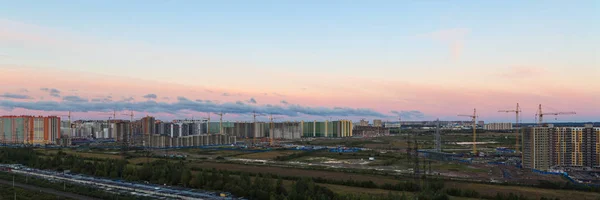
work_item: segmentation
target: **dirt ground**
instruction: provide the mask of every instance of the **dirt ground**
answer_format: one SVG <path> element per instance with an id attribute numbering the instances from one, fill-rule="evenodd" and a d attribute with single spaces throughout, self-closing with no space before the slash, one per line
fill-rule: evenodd
<path id="1" fill-rule="evenodd" d="M 383 184 L 387 183 L 394 184 L 398 183 L 400 181 L 389 178 L 382 176 L 374 176 L 340 172 L 321 171 L 315 170 L 296 169 L 292 168 L 286 168 L 266 166 L 247 165 L 239 164 L 220 163 L 210 162 L 204 162 L 202 163 L 198 163 L 193 165 L 194 167 L 198 167 L 210 169 L 213 168 L 220 169 L 224 169 L 234 171 L 240 171 L 256 173 L 270 173 L 279 175 L 284 176 L 295 176 L 316 178 L 319 177 L 327 179 L 340 180 L 372 181 L 378 184 Z"/>

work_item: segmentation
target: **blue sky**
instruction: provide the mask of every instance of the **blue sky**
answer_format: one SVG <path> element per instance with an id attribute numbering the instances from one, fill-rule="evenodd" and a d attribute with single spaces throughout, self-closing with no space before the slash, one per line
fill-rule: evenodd
<path id="1" fill-rule="evenodd" d="M 286 94 L 292 100 L 311 106 L 370 108 L 386 113 L 390 110 L 422 110 L 430 117 L 453 116 L 476 107 L 488 114 L 502 118 L 494 111 L 505 103 L 528 102 L 534 107 L 540 102 L 564 110 L 585 110 L 583 120 L 600 113 L 589 100 L 599 98 L 600 83 L 593 80 L 599 76 L 600 18 L 598 1 L 167 1 L 0 1 L 0 37 L 0 68 L 27 68 L 59 71 L 64 74 L 82 72 L 123 79 L 132 78 L 200 88 L 212 88 L 229 93 L 246 92 L 248 99 L 264 92 Z M 0 92 L 11 93 L 7 88 L 17 88 L 19 83 L 10 83 Z M 174 100 L 177 95 L 164 88 L 162 96 L 168 93 Z M 149 88 L 139 94 L 160 93 Z M 412 99 L 416 102 L 398 103 L 398 99 Z M 283 99 L 272 99 L 258 101 L 276 103 Z M 93 91 L 93 93 L 116 93 L 116 91 Z M 447 107 L 455 109 L 450 112 L 439 111 Z M 439 99 L 449 100 L 440 104 Z"/>

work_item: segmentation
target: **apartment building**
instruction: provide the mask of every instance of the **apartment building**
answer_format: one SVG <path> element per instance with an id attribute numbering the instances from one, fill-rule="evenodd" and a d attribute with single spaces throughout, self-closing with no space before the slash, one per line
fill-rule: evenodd
<path id="1" fill-rule="evenodd" d="M 155 127 L 156 120 L 155 118 L 150 116 L 147 116 L 141 119 L 142 133 L 146 135 L 151 134 L 157 134 L 156 125 Z"/>
<path id="2" fill-rule="evenodd" d="M 58 139 L 60 139 L 61 135 L 60 118 L 55 116 L 49 116 L 45 117 L 41 116 L 0 116 L 0 142 L 7 144 L 32 144 L 36 145 L 51 144 L 56 144 Z"/>
<path id="3" fill-rule="evenodd" d="M 551 142 L 550 142 L 553 129 L 546 127 L 529 127 L 524 129 L 523 133 L 523 137 L 522 162 L 523 168 L 535 169 L 540 170 L 546 170 L 550 168 L 551 164 Z"/>
<path id="4" fill-rule="evenodd" d="M 600 128 L 595 128 L 591 126 L 584 127 L 530 127 L 523 129 L 523 150 L 522 159 L 524 168 L 528 168 L 542 170 L 548 170 L 551 166 L 572 167 L 591 167 L 600 166 L 600 162 L 598 158 L 600 157 Z"/>
<path id="5" fill-rule="evenodd" d="M 302 136 L 305 137 L 353 137 L 353 126 L 352 121 L 348 120 L 331 121 L 320 122 L 315 121 L 311 122 L 307 122 L 301 121 L 302 132 Z"/>

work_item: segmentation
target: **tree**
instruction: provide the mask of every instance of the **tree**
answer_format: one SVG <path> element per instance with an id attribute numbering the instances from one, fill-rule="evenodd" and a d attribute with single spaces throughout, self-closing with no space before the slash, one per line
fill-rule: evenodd
<path id="1" fill-rule="evenodd" d="M 182 173 L 181 174 L 181 183 L 185 186 L 183 187 L 187 187 L 189 183 L 190 185 L 190 180 L 192 176 L 192 175 L 189 169 L 185 168 L 184 168 Z"/>

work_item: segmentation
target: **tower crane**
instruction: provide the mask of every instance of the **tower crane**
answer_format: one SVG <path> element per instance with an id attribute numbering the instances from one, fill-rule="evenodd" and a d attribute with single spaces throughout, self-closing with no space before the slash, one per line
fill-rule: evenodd
<path id="1" fill-rule="evenodd" d="M 72 129 L 71 120 L 71 110 L 70 112 L 69 110 L 67 115 L 58 115 L 56 116 L 64 117 L 68 117 L 68 121 L 70 133 L 69 133 L 68 137 L 71 137 L 73 133 Z"/>
<path id="2" fill-rule="evenodd" d="M 543 116 L 548 115 L 573 115 L 577 113 L 575 112 L 559 112 L 547 113 L 543 113 L 542 109 L 542 105 L 540 103 L 539 106 L 536 116 L 538 119 L 539 120 L 538 123 L 540 126 L 543 122 Z"/>
<path id="3" fill-rule="evenodd" d="M 516 130 L 516 136 L 515 151 L 518 155 L 519 151 L 519 134 L 520 130 L 519 121 L 519 115 L 522 111 L 520 108 L 519 104 L 518 102 L 515 110 L 500 110 L 497 112 L 501 112 L 510 113 L 514 112 L 516 116 L 516 124 L 515 122 Z"/>
<path id="4" fill-rule="evenodd" d="M 129 137 L 127 142 L 132 143 L 131 138 L 132 140 L 133 130 L 133 119 L 134 115 L 133 111 L 130 111 L 130 113 L 126 113 L 121 115 L 130 116 L 130 124 L 129 122 L 130 130 L 129 134 L 128 138 Z"/>
<path id="5" fill-rule="evenodd" d="M 111 117 L 109 116 L 112 116 L 113 121 L 116 120 L 116 110 L 112 110 L 114 111 L 111 113 L 104 113 L 99 115 L 109 115 L 107 122 L 107 123 L 109 134 L 112 132 L 110 131 L 112 127 L 111 126 L 110 121 Z M 112 135 L 110 135 L 108 136 L 113 138 L 116 136 Z M 113 131 L 114 133 L 114 128 Z M 114 134 L 113 132 L 112 134 Z"/>
<path id="6" fill-rule="evenodd" d="M 274 132 L 274 124 L 273 120 L 278 118 L 273 117 L 271 113 L 269 116 L 270 124 L 270 132 L 269 136 L 270 134 L 269 142 L 270 146 L 273 146 Z"/>
<path id="7" fill-rule="evenodd" d="M 207 120 L 206 124 L 207 132 L 205 133 L 210 134 L 210 118 L 211 120 L 210 116 L 210 112 L 209 111 L 208 116 L 207 118 L 202 118 L 205 120 Z"/>
<path id="8" fill-rule="evenodd" d="M 476 130 L 477 126 L 476 121 L 477 118 L 476 109 L 474 109 L 473 114 L 474 115 L 465 115 L 461 114 L 457 116 L 468 117 L 470 117 L 472 119 L 473 135 L 473 154 L 475 154 L 477 153 L 476 142 Z"/>
<path id="9" fill-rule="evenodd" d="M 264 116 L 264 114 L 260 114 L 255 112 L 254 110 L 253 112 L 253 124 L 254 128 L 253 132 L 254 130 L 253 137 L 253 144 L 256 144 L 257 130 L 256 117 L 259 116 Z"/>
<path id="10" fill-rule="evenodd" d="M 223 134 L 222 123 L 224 113 L 222 112 L 218 113 L 214 113 L 220 116 L 219 127 L 219 134 Z"/>

